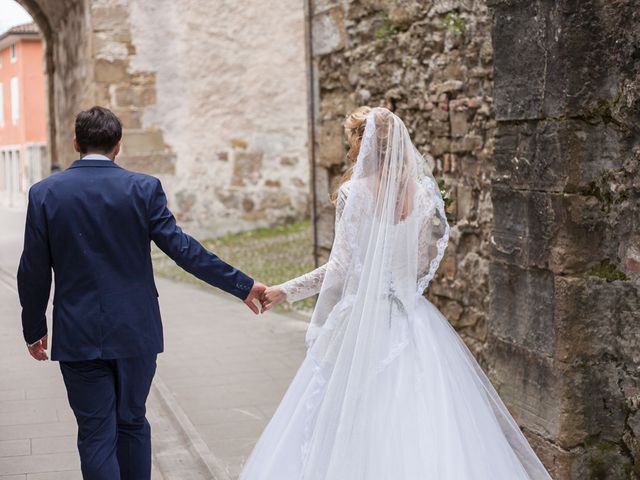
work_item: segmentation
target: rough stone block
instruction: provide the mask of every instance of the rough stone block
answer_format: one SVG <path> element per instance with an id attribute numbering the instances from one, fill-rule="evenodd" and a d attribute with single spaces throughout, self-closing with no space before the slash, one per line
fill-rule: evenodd
<path id="1" fill-rule="evenodd" d="M 155 152 L 164 152 L 167 148 L 166 144 L 165 144 L 162 131 L 158 129 L 146 129 L 144 130 L 128 130 L 123 133 L 123 151 L 128 155 L 146 155 Z"/>
<path id="2" fill-rule="evenodd" d="M 118 85 L 115 90 L 115 102 L 118 107 L 125 107 L 129 106 L 142 107 L 149 105 L 154 104 L 156 100 L 156 92 L 154 86 L 140 86 Z"/>
<path id="3" fill-rule="evenodd" d="M 451 151 L 455 153 L 469 152 L 473 152 L 481 149 L 483 144 L 483 140 L 481 136 L 473 134 L 469 134 L 459 139 L 454 139 L 451 143 Z"/>
<path id="4" fill-rule="evenodd" d="M 492 190 L 492 196 L 494 211 L 493 252 L 494 258 L 521 266 L 534 266 L 540 268 L 548 268 L 555 272 L 572 273 L 585 271 L 595 264 L 614 254 L 615 246 L 608 241 L 609 228 L 602 214 L 602 205 L 596 197 L 570 194 L 548 194 L 543 192 L 511 190 L 494 183 Z"/>
<path id="5" fill-rule="evenodd" d="M 129 16 L 129 12 L 127 6 L 122 4 L 98 5 L 93 4 L 91 7 L 92 22 L 94 26 L 94 31 L 103 31 L 124 30 L 128 30 L 128 23 L 126 20 Z"/>
<path id="6" fill-rule="evenodd" d="M 123 128 L 127 130 L 136 129 L 141 129 L 142 125 L 141 119 L 142 115 L 142 111 L 135 108 L 127 108 L 123 109 L 114 109 L 114 113 L 119 117 L 123 125 Z"/>
<path id="7" fill-rule="evenodd" d="M 450 110 L 450 132 L 453 137 L 464 137 L 468 133 L 469 129 L 468 113 L 466 110 L 458 111 Z"/>
<path id="8" fill-rule="evenodd" d="M 128 77 L 128 61 L 118 60 L 109 61 L 104 59 L 98 59 L 95 64 L 94 77 L 96 82 L 110 83 L 114 83 L 127 81 Z"/>
<path id="9" fill-rule="evenodd" d="M 536 21 L 539 2 L 532 2 L 528 4 L 521 2 L 498 2 L 492 4 L 494 12 L 492 30 L 494 57 L 495 106 L 497 119 L 501 120 L 539 118 L 542 114 L 540 106 L 543 100 L 544 88 L 544 33 Z"/>
<path id="10" fill-rule="evenodd" d="M 572 479 L 571 475 L 572 465 L 581 452 L 576 450 L 568 451 L 560 447 L 551 440 L 545 438 L 524 428 L 524 433 L 530 444 L 553 479 L 561 480 L 566 479 Z"/>
<path id="11" fill-rule="evenodd" d="M 580 277 L 559 276 L 555 277 L 555 301 L 554 316 L 556 328 L 556 359 L 569 363 L 600 361 L 605 358 L 615 358 L 629 365 L 640 365 L 640 337 L 637 332 L 640 315 L 640 288 L 631 282 L 619 281 L 611 282 L 599 277 Z"/>
<path id="12" fill-rule="evenodd" d="M 613 124 L 600 122 L 595 124 L 580 120 L 571 120 L 537 122 L 501 123 L 497 128 L 494 160 L 496 165 L 496 182 L 507 184 L 515 188 L 524 188 L 538 190 L 575 192 L 588 190 L 593 183 L 599 181 L 608 171 L 621 168 L 625 158 L 621 131 Z"/>
<path id="13" fill-rule="evenodd" d="M 175 155 L 163 153 L 150 153 L 148 154 L 141 154 L 137 155 L 127 154 L 118 157 L 117 162 L 125 168 L 131 170 L 154 175 L 165 174 L 175 174 Z"/>
<path id="14" fill-rule="evenodd" d="M 345 156 L 344 135 L 342 125 L 337 120 L 329 120 L 318 125 L 317 134 L 317 162 L 319 166 L 326 168 L 331 168 L 338 165 L 342 165 L 345 161 Z"/>
<path id="15" fill-rule="evenodd" d="M 338 7 L 334 7 L 323 13 L 314 15 L 312 22 L 313 40 L 312 50 L 314 56 L 319 56 L 327 54 L 344 47 L 344 16 L 342 8 Z"/>
<path id="16" fill-rule="evenodd" d="M 548 266 L 553 271 L 559 273 L 567 273 L 582 272 L 589 269 L 594 265 L 615 255 L 616 246 L 609 237 L 611 231 L 603 212 L 603 205 L 597 198 L 590 196 L 553 194 L 551 200 L 555 235 L 549 246 Z"/>
<path id="17" fill-rule="evenodd" d="M 632 2 L 577 2 L 570 0 L 529 2 L 493 2 L 493 35 L 496 102 L 497 119 L 502 120 L 521 120 L 566 115 L 571 116 L 584 115 L 611 110 L 618 92 L 615 76 L 610 74 L 627 61 L 629 53 L 624 41 L 620 41 L 620 31 L 634 28 L 634 14 L 638 7 Z"/>
<path id="18" fill-rule="evenodd" d="M 493 336 L 490 330 L 484 357 L 488 359 L 488 373 L 493 384 L 519 425 L 526 425 L 528 430 L 547 438 L 556 438 L 560 430 L 562 383 L 562 373 L 550 357 L 530 350 Z"/>
<path id="19" fill-rule="evenodd" d="M 594 363 L 580 363 L 569 366 L 562 365 L 563 387 L 561 391 L 560 401 L 562 414 L 559 420 L 559 431 L 556 437 L 558 444 L 564 448 L 569 449 L 588 442 L 590 438 L 597 438 L 606 442 L 619 442 L 624 432 L 627 413 L 625 406 L 625 397 L 620 385 L 627 375 L 622 367 L 614 361 L 605 361 Z"/>
<path id="20" fill-rule="evenodd" d="M 490 299 L 489 328 L 493 335 L 534 352 L 552 357 L 555 351 L 556 333 L 554 327 L 554 277 L 551 272 L 544 270 L 525 270 L 515 266 L 493 261 L 489 266 Z"/>
<path id="21" fill-rule="evenodd" d="M 257 184 L 262 175 L 261 171 L 262 169 L 264 153 L 259 152 L 235 151 L 233 157 L 233 167 L 232 186 L 243 186 L 249 184 Z"/>
<path id="22" fill-rule="evenodd" d="M 553 223 L 551 198 L 539 192 L 526 192 L 508 189 L 494 184 L 491 194 L 494 211 L 494 220 L 492 254 L 494 259 L 524 266 L 547 268 L 548 250 L 556 228 Z"/>

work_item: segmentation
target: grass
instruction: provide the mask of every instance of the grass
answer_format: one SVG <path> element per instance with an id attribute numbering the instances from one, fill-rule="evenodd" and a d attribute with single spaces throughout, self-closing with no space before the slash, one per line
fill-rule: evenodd
<path id="1" fill-rule="evenodd" d="M 268 285 L 276 285 L 307 272 L 313 269 L 312 244 L 312 232 L 310 221 L 293 224 L 277 226 L 272 228 L 262 228 L 203 241 L 202 244 L 221 258 L 254 278 Z M 181 269 L 154 245 L 152 252 L 155 273 L 163 277 L 211 288 L 202 282 Z M 315 304 L 315 297 L 311 297 L 295 304 L 295 310 L 310 312 Z M 291 305 L 285 302 L 276 308 L 280 311 L 292 311 Z"/>

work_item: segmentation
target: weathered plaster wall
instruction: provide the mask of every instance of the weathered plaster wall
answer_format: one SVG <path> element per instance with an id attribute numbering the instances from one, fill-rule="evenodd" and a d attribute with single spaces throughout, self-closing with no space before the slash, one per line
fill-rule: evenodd
<path id="1" fill-rule="evenodd" d="M 136 53 L 130 59 L 130 72 L 149 72 L 153 77 L 153 93 L 124 88 L 122 98 L 116 96 L 115 103 L 126 108 L 131 99 L 131 111 L 141 129 L 156 129 L 163 134 L 163 141 L 175 159 L 175 174 L 165 178 L 174 206 L 181 220 L 194 230 L 210 234 L 217 234 L 279 223 L 302 218 L 307 214 L 309 169 L 306 150 L 307 120 L 303 6 L 295 0 L 272 2 L 253 1 L 239 2 L 192 0 L 185 2 L 129 0 L 132 43 Z"/>
<path id="2" fill-rule="evenodd" d="M 640 216 L 640 9 L 634 0 L 542 1 L 492 0 L 497 129 L 495 155 L 496 170 L 492 190 L 495 223 L 491 264 L 491 318 L 486 356 L 495 382 L 557 479 L 640 479 Z"/>
<path id="3" fill-rule="evenodd" d="M 72 148 L 73 121 L 78 111 L 96 103 L 113 109 L 122 119 L 125 127 L 122 153 L 117 161 L 128 168 L 161 176 L 172 207 L 182 224 L 198 235 L 211 236 L 302 219 L 308 215 L 309 191 L 308 183 L 306 77 L 303 4 L 295 0 L 238 2 L 195 0 L 174 3 L 167 0 L 67 0 L 63 3 L 46 0 L 24 0 L 24 5 L 30 5 L 52 49 L 51 59 L 56 146 L 53 153 L 64 168 L 77 157 Z"/>
<path id="4" fill-rule="evenodd" d="M 405 122 L 417 147 L 433 165 L 436 177 L 445 179 L 447 189 L 455 202 L 450 206 L 451 240 L 441 267 L 427 294 L 453 323 L 476 353 L 482 350 L 486 337 L 486 324 L 489 307 L 488 273 L 492 211 L 490 196 L 490 180 L 494 166 L 492 156 L 494 141 L 492 58 L 489 11 L 483 1 L 435 1 L 354 0 L 316 2 L 313 19 L 313 46 L 318 100 L 316 152 L 317 158 L 318 230 L 322 256 L 330 249 L 333 232 L 333 208 L 328 197 L 346 164 L 342 124 L 346 114 L 359 105 L 383 105 L 393 109 Z"/>

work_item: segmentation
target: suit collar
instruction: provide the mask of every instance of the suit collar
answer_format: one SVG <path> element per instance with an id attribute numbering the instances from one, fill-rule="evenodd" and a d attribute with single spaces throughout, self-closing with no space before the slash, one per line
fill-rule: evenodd
<path id="1" fill-rule="evenodd" d="M 99 160 L 85 159 L 80 159 L 72 163 L 68 168 L 71 169 L 75 168 L 92 167 L 117 168 L 122 168 L 112 161 Z"/>

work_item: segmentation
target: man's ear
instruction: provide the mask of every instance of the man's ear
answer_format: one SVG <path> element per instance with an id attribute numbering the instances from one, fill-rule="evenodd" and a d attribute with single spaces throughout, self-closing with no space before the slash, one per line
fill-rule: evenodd
<path id="1" fill-rule="evenodd" d="M 115 160 L 115 157 L 119 154 L 121 146 L 121 141 L 119 141 L 114 148 L 112 154 L 112 155 Z"/>
<path id="2" fill-rule="evenodd" d="M 78 144 L 77 138 L 74 137 L 73 143 L 75 151 L 79 153 L 82 153 L 80 147 L 79 142 Z"/>

